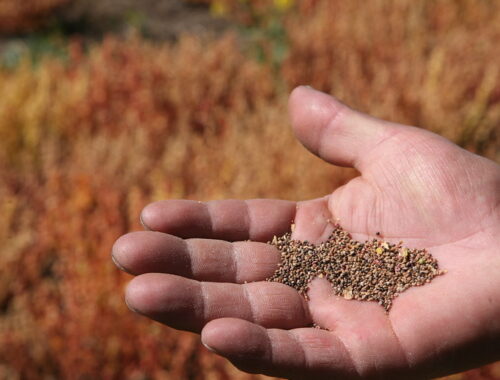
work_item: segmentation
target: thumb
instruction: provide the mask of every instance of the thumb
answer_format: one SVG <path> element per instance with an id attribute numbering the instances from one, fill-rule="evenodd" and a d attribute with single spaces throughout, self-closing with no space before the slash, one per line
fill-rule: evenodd
<path id="1" fill-rule="evenodd" d="M 343 104 L 333 97 L 308 87 L 300 86 L 295 89 L 290 96 L 289 103 L 289 111 L 293 128 L 296 136 L 306 148 L 326 161 L 339 166 L 354 167 L 362 172 L 366 164 L 373 161 L 375 157 L 379 160 L 388 152 L 393 151 L 396 144 L 400 144 L 401 140 L 412 139 L 422 134 L 433 135 L 419 128 L 407 127 L 378 119 L 354 110 Z M 398 135 L 397 139 L 392 138 Z"/>

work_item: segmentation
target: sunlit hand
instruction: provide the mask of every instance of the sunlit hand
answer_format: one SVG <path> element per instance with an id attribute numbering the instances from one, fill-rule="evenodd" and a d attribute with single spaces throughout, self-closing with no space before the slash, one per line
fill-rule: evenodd
<path id="1" fill-rule="evenodd" d="M 161 201 L 147 206 L 142 213 L 142 222 L 152 231 L 131 233 L 120 238 L 113 248 L 114 261 L 123 269 L 138 276 L 127 286 L 126 301 L 133 310 L 174 328 L 201 333 L 202 342 L 213 351 L 225 357 L 244 371 L 294 378 L 420 378 L 448 374 L 500 359 L 500 167 L 494 163 L 464 150 L 441 137 L 421 129 L 385 122 L 354 111 L 329 96 L 306 87 L 300 87 L 291 94 L 289 107 L 295 135 L 308 149 L 332 164 L 354 167 L 362 174 L 324 198 L 296 203 L 282 200 L 216 201 L 205 203 L 182 200 Z M 293 289 L 282 284 L 264 282 L 276 269 L 280 253 L 264 242 L 289 230 L 292 221 L 296 226 L 292 238 L 317 242 L 327 239 L 332 227 L 328 220 L 337 221 L 356 238 L 363 241 L 380 233 L 389 242 L 404 241 L 406 246 L 428 249 L 448 273 L 419 288 L 411 288 L 396 298 L 388 315 L 377 303 L 348 300 L 335 296 L 328 282 L 318 278 L 311 283 L 308 303 Z M 325 329 L 310 328 L 313 322 Z"/>

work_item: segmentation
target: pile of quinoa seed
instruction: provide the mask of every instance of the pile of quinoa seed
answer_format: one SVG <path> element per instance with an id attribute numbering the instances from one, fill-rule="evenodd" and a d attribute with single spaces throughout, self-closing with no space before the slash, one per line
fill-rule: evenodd
<path id="1" fill-rule="evenodd" d="M 399 294 L 412 286 L 420 286 L 430 282 L 436 276 L 446 272 L 439 270 L 437 261 L 424 249 L 409 249 L 402 246 L 403 242 L 392 244 L 376 239 L 363 243 L 353 240 L 350 235 L 337 224 L 328 240 L 318 245 L 314 245 L 306 241 L 300 241 L 292 240 L 290 233 L 274 238 L 270 244 L 276 246 L 281 253 L 281 260 L 278 268 L 268 280 L 285 284 L 295 288 L 307 299 L 307 292 L 310 281 L 317 277 L 326 278 L 331 283 L 335 294 L 344 298 L 368 301 L 377 301 L 387 312 L 391 308 L 393 299 Z"/>

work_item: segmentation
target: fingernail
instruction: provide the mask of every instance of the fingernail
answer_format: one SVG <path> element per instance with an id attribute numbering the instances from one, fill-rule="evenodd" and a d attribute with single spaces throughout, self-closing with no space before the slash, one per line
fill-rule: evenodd
<path id="1" fill-rule="evenodd" d="M 148 316 L 135 307 L 130 303 L 128 295 L 127 290 L 130 284 L 130 283 L 125 286 L 125 292 L 124 290 L 125 295 L 124 297 L 124 301 L 127 307 L 133 312 L 139 315 L 146 316 Z"/>
<path id="2" fill-rule="evenodd" d="M 140 222 L 144 229 L 149 231 L 150 229 L 144 222 L 142 214 L 142 211 L 139 217 L 140 221 Z"/>
<path id="3" fill-rule="evenodd" d="M 129 274 L 133 274 L 132 273 L 122 266 L 114 256 L 112 253 L 111 257 L 114 264 L 121 270 Z"/>
<path id="4" fill-rule="evenodd" d="M 202 344 L 210 351 L 217 354 L 217 351 L 202 341 Z"/>
<path id="5" fill-rule="evenodd" d="M 142 313 L 141 313 L 135 308 L 131 306 L 126 297 L 125 298 L 124 300 L 126 305 L 129 309 L 137 314 L 142 315 Z"/>

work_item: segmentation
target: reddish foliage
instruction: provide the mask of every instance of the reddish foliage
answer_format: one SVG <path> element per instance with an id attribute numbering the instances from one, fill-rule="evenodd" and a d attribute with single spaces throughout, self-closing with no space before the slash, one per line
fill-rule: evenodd
<path id="1" fill-rule="evenodd" d="M 112 242 L 122 234 L 139 228 L 139 210 L 150 201 L 165 198 L 189 198 L 193 199 L 265 197 L 300 199 L 324 195 L 356 174 L 350 170 L 329 167 L 303 150 L 291 134 L 286 117 L 287 87 L 303 82 L 334 93 L 353 106 L 390 119 L 421 125 L 441 133 L 469 148 L 495 159 L 497 144 L 495 126 L 499 124 L 500 78 L 494 67 L 500 23 L 495 21 L 495 2 L 472 6 L 466 1 L 423 2 L 402 1 L 392 8 L 383 0 L 362 7 L 358 3 L 307 0 L 284 18 L 291 50 L 276 79 L 270 67 L 258 64 L 240 53 L 237 40 L 230 36 L 212 42 L 183 37 L 176 45 L 158 46 L 136 38 L 125 40 L 109 38 L 85 54 L 75 41 L 67 64 L 47 59 L 36 68 L 26 63 L 11 71 L 0 71 L 0 239 L 2 245 L 0 291 L 0 378 L 62 378 L 247 379 L 256 377 L 242 373 L 200 346 L 197 336 L 170 330 L 127 311 L 121 290 L 130 277 L 119 272 L 110 261 Z M 498 364 L 458 375 L 465 379 L 500 379 Z M 482 44 L 471 44 L 474 28 Z"/>

